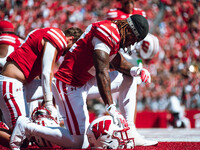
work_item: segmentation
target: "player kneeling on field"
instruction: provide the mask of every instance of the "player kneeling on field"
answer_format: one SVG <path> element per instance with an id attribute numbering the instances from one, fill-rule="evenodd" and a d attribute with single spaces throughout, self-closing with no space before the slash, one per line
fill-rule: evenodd
<path id="1" fill-rule="evenodd" d="M 57 121 L 51 116 L 51 112 L 47 109 L 44 107 L 39 107 L 35 108 L 31 115 L 31 120 L 35 123 L 43 126 L 52 127 L 58 127 L 59 125 Z M 37 146 L 42 147 L 52 147 L 56 146 L 56 145 L 49 141 L 39 136 L 36 136 L 32 137 L 33 141 Z"/>

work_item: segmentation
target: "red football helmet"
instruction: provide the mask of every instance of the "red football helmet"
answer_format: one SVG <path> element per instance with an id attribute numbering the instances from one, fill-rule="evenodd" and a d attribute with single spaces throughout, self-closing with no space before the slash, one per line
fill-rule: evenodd
<path id="1" fill-rule="evenodd" d="M 51 116 L 51 112 L 47 109 L 44 107 L 39 107 L 35 108 L 31 115 L 31 118 L 34 123 L 44 126 L 53 127 L 59 127 L 59 125 L 55 119 Z M 40 147 L 52 147 L 56 145 L 54 144 L 49 141 L 45 140 L 45 139 L 38 136 L 34 136 L 33 138 L 35 139 L 34 143 Z"/>
<path id="2" fill-rule="evenodd" d="M 95 119 L 90 125 L 87 131 L 87 135 L 90 146 L 93 149 L 123 149 L 134 148 L 134 139 L 132 138 L 128 138 L 128 136 L 127 131 L 131 128 L 127 127 L 119 127 L 118 125 L 114 124 L 113 119 L 111 116 L 102 116 L 102 117 Z"/>
<path id="3" fill-rule="evenodd" d="M 0 31 L 7 32 L 14 32 L 14 28 L 12 23 L 8 21 L 4 20 L 1 20 L 0 23 Z"/>

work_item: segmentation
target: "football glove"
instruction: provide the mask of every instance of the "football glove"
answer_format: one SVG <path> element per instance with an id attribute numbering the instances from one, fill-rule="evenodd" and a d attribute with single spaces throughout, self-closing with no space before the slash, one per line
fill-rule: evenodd
<path id="1" fill-rule="evenodd" d="M 139 67 L 132 67 L 130 71 L 130 73 L 133 77 L 140 76 L 143 83 L 144 81 L 146 84 L 147 80 L 150 84 L 151 80 L 151 77 L 149 71 L 143 68 Z"/>
<path id="2" fill-rule="evenodd" d="M 109 112 L 107 113 L 113 117 L 113 122 L 119 126 L 120 127 L 128 127 L 128 124 L 126 120 L 122 115 L 122 114 L 118 112 L 115 106 L 115 104 L 111 104 L 109 107 L 107 104 L 106 109 L 107 112 Z"/>
<path id="3" fill-rule="evenodd" d="M 45 103 L 45 107 L 51 112 L 51 116 L 57 121 L 58 121 L 58 117 L 57 110 L 54 105 L 46 105 Z"/>

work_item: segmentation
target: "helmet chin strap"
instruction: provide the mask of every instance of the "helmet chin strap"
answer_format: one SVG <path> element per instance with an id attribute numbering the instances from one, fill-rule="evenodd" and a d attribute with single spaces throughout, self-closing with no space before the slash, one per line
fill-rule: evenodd
<path id="1" fill-rule="evenodd" d="M 139 50 L 135 48 L 137 48 L 137 42 L 133 45 L 131 45 L 127 47 L 123 48 L 124 52 L 129 54 L 131 57 L 132 53 L 137 53 L 138 51 Z"/>
<path id="2" fill-rule="evenodd" d="M 130 44 L 130 46 L 122 48 L 124 52 L 130 55 L 131 56 L 132 55 L 131 46 Z"/>
<path id="3" fill-rule="evenodd" d="M 127 47 L 127 52 L 131 57 L 132 54 L 131 45 Z"/>

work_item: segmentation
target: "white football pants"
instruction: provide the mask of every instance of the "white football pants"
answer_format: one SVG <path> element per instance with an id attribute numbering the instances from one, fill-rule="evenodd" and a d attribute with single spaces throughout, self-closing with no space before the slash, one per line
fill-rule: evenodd
<path id="1" fill-rule="evenodd" d="M 52 91 L 60 114 L 61 120 L 64 120 L 65 126 L 67 128 L 57 127 L 49 127 L 39 126 L 32 123 L 27 124 L 27 129 L 30 134 L 39 136 L 55 144 L 57 144 L 66 148 L 87 148 L 89 145 L 86 134 L 87 129 L 89 125 L 89 116 L 86 103 L 86 99 L 96 98 L 100 96 L 98 90 L 97 85 L 96 78 L 93 78 L 87 82 L 84 86 L 80 87 L 76 87 L 70 86 L 54 78 L 52 84 Z M 112 92 L 119 92 L 119 105 L 121 112 L 129 122 L 129 125 L 133 124 L 133 118 L 135 110 L 135 102 L 136 90 L 137 82 L 135 83 L 132 77 L 127 76 L 117 72 L 118 71 L 114 71 L 109 73 L 110 75 Z"/>
<path id="2" fill-rule="evenodd" d="M 41 82 L 38 80 L 33 80 L 33 81 L 29 83 L 24 85 L 19 81 L 13 78 L 5 77 L 7 76 L 0 75 L 0 108 L 2 111 L 5 122 L 11 130 L 13 128 L 16 122 L 16 120 L 18 117 L 19 116 L 29 116 L 29 110 L 27 105 L 27 101 L 30 102 L 34 100 L 40 99 L 43 97 L 43 93 L 40 84 L 41 86 Z"/>
<path id="3" fill-rule="evenodd" d="M 120 111 L 127 121 L 129 126 L 134 125 L 134 119 L 136 103 L 136 98 L 137 86 L 138 78 L 133 78 L 118 72 L 119 71 L 113 71 L 109 73 L 111 81 L 111 92 L 115 94 L 113 96 L 117 97 L 118 102 Z M 96 81 L 96 78 L 94 78 L 89 81 L 88 82 L 88 83 L 91 87 L 88 92 L 87 100 L 88 99 L 92 99 L 99 98 L 100 96 Z"/>

